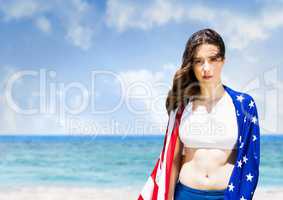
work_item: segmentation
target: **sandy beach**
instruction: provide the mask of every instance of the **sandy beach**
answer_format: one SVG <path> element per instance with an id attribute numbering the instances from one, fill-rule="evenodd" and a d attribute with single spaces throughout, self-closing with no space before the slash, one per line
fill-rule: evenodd
<path id="1" fill-rule="evenodd" d="M 139 192 L 139 188 L 128 187 L 118 188 L 105 188 L 103 189 L 99 188 L 95 188 L 73 187 L 36 187 L 32 187 L 10 188 L 0 188 L 0 199 L 7 200 L 63 200 L 106 200 L 136 200 Z M 262 188 L 258 187 L 255 194 L 254 199 L 257 200 L 283 200 L 283 187 L 271 188 Z"/>

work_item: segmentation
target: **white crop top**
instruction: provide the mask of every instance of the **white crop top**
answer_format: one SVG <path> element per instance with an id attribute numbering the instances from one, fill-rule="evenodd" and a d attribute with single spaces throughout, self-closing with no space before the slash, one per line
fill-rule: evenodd
<path id="1" fill-rule="evenodd" d="M 235 149 L 236 147 L 238 132 L 238 128 L 236 114 L 234 105 L 232 99 L 226 91 L 221 98 L 213 107 L 209 114 L 205 106 L 199 105 L 196 110 L 192 111 L 192 102 L 190 101 L 186 106 L 183 112 L 179 128 L 179 136 L 185 147 L 198 148 L 206 148 L 229 149 Z M 184 149 L 183 152 L 184 155 Z"/>

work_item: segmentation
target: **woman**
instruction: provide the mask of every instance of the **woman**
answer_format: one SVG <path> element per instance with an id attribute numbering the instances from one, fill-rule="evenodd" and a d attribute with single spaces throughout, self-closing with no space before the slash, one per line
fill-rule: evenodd
<path id="1" fill-rule="evenodd" d="M 201 200 L 209 199 L 214 200 L 232 199 L 251 200 L 258 182 L 260 154 L 260 133 L 257 110 L 254 100 L 249 94 L 236 91 L 222 83 L 221 74 L 225 59 L 225 45 L 220 35 L 212 29 L 204 29 L 194 33 L 189 39 L 184 50 L 182 67 L 175 74 L 172 88 L 167 95 L 166 106 L 169 117 L 163 149 L 151 174 L 138 199 Z"/>

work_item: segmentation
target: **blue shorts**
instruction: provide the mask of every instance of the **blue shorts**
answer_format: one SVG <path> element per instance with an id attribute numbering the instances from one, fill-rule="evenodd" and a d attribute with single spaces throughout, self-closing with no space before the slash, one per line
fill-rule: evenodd
<path id="1" fill-rule="evenodd" d="M 183 184 L 178 180 L 178 181 L 176 184 L 174 195 L 174 200 L 224 200 L 224 193 L 226 189 L 220 190 L 200 190 L 189 187 Z"/>

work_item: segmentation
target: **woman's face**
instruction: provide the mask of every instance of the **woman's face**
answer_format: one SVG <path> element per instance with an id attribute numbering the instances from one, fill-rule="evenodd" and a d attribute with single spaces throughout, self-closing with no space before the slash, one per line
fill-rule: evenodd
<path id="1" fill-rule="evenodd" d="M 223 65 L 225 60 L 220 57 L 219 55 L 219 51 L 218 47 L 212 44 L 203 44 L 197 47 L 195 56 L 193 60 L 193 69 L 196 77 L 200 84 L 217 84 L 221 82 L 221 73 Z"/>

